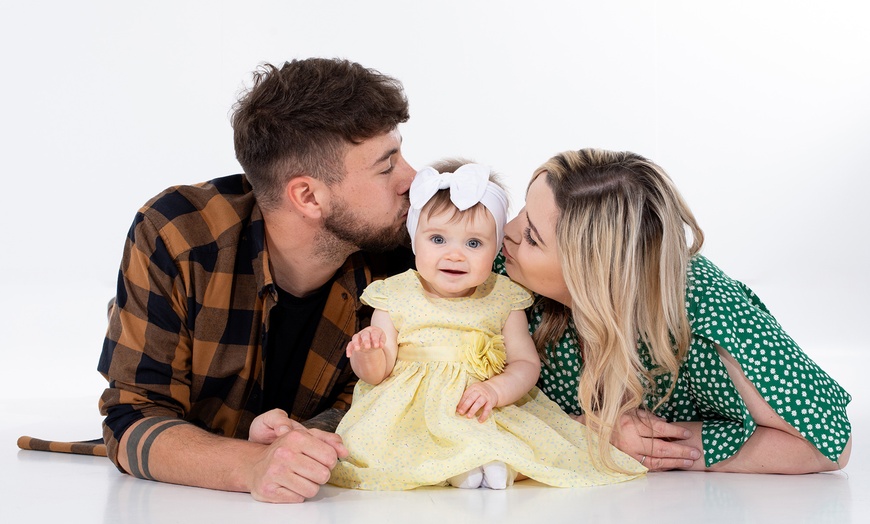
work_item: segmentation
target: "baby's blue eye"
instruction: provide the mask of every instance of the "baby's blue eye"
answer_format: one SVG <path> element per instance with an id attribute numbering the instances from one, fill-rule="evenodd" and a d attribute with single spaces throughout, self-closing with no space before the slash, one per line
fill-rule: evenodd
<path id="1" fill-rule="evenodd" d="M 433 235 L 430 239 L 433 243 L 437 244 L 441 244 L 445 243 L 445 238 L 440 235 Z"/>
<path id="2" fill-rule="evenodd" d="M 482 244 L 481 240 L 475 239 L 471 239 L 466 242 L 466 245 L 470 248 L 475 249 L 479 248 Z"/>

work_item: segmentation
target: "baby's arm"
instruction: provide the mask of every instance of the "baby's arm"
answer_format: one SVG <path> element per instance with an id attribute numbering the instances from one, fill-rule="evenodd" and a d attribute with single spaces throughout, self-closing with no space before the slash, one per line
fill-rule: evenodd
<path id="1" fill-rule="evenodd" d="M 392 371 L 396 361 L 397 349 L 397 332 L 387 312 L 376 308 L 371 319 L 371 326 L 355 334 L 348 344 L 346 353 L 350 360 L 352 368 L 358 377 L 369 384 L 376 385 L 383 381 Z"/>
<path id="2" fill-rule="evenodd" d="M 503 372 L 485 381 L 472 384 L 466 389 L 457 407 L 457 413 L 472 419 L 479 411 L 479 421 L 484 422 L 489 416 L 493 408 L 505 406 L 515 402 L 532 389 L 539 378 L 541 363 L 528 329 L 528 324 L 524 311 L 516 310 L 511 312 L 503 328 L 503 332 L 506 355 L 506 366 Z"/>

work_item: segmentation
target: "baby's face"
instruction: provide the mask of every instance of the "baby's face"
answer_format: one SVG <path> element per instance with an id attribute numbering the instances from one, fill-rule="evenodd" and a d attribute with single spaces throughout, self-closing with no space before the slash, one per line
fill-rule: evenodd
<path id="1" fill-rule="evenodd" d="M 424 280 L 423 284 L 427 291 L 439 297 L 452 298 L 468 296 L 472 294 L 475 288 L 484 282 L 491 273 L 493 261 L 499 248 L 496 238 L 495 220 L 485 208 L 480 207 L 465 212 L 459 217 L 454 218 L 452 209 L 428 216 L 425 209 L 421 214 L 415 237 L 416 264 L 417 270 Z"/>

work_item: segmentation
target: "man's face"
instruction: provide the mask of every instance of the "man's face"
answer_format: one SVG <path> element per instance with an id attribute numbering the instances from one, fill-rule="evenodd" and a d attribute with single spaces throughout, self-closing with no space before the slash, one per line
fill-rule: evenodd
<path id="1" fill-rule="evenodd" d="M 395 129 L 384 134 L 376 136 L 348 147 L 344 158 L 345 178 L 331 188 L 332 194 L 329 213 L 324 220 L 324 229 L 336 238 L 363 250 L 372 251 L 385 251 L 396 247 L 407 240 L 405 222 L 409 205 L 408 191 L 415 172 L 401 154 L 401 134 Z"/>

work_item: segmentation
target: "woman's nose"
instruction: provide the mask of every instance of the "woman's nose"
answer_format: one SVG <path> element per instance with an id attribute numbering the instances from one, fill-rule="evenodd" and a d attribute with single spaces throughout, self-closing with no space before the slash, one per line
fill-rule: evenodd
<path id="1" fill-rule="evenodd" d="M 515 245 L 519 243 L 519 215 L 506 224 L 504 228 L 504 241 Z"/>

